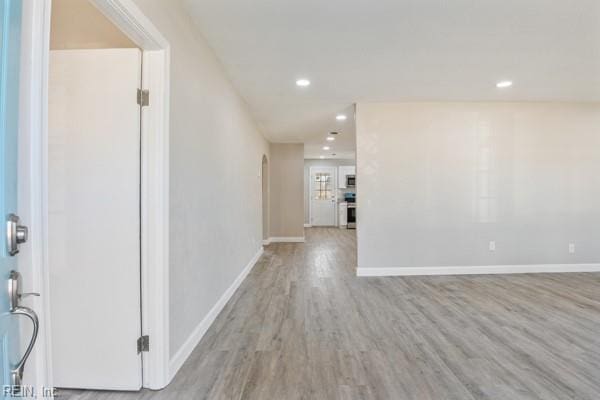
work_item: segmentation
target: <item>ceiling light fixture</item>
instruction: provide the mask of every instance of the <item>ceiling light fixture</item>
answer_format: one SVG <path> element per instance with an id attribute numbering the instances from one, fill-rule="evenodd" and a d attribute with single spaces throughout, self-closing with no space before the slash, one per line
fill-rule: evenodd
<path id="1" fill-rule="evenodd" d="M 326 151 L 330 150 L 330 147 L 329 146 L 325 146 L 322 148 L 325 152 Z"/>
<path id="2" fill-rule="evenodd" d="M 312 83 L 307 79 L 299 79 L 296 81 L 296 85 L 300 87 L 306 87 L 310 85 Z"/>
<path id="3" fill-rule="evenodd" d="M 513 82 L 511 81 L 500 81 L 502 82 L 498 82 L 496 85 L 497 88 L 508 88 L 512 86 L 513 84 Z"/>
<path id="4" fill-rule="evenodd" d="M 335 141 L 335 137 L 330 136 L 326 138 L 326 140 L 332 142 L 330 141 Z"/>
<path id="5" fill-rule="evenodd" d="M 336 120 L 341 121 L 345 121 L 347 118 L 347 116 L 342 114 L 336 116 Z"/>

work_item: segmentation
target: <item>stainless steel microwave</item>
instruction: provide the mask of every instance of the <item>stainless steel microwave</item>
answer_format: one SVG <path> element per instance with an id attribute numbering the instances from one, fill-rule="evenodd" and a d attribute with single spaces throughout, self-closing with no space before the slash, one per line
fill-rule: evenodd
<path id="1" fill-rule="evenodd" d="M 355 175 L 347 175 L 346 178 L 346 187 L 350 188 L 356 186 L 356 180 Z"/>

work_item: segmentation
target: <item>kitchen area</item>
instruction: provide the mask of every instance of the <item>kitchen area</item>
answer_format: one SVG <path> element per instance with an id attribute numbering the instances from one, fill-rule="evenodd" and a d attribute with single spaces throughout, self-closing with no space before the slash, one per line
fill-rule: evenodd
<path id="1" fill-rule="evenodd" d="M 317 159 L 305 159 L 305 227 L 334 226 L 343 229 L 356 229 L 357 220 L 356 215 L 357 200 L 356 191 L 356 168 L 354 160 L 348 159 L 331 159 L 327 160 Z"/>
<path id="2" fill-rule="evenodd" d="M 341 228 L 356 229 L 356 167 L 354 166 L 342 166 L 338 167 L 338 199 L 337 203 L 338 207 L 338 226 Z"/>

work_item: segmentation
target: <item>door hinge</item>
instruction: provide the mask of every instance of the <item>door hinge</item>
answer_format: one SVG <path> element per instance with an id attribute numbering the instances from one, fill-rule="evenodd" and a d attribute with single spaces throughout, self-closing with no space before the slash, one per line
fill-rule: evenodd
<path id="1" fill-rule="evenodd" d="M 148 106 L 149 104 L 149 90 L 145 90 L 139 89 L 137 91 L 137 103 L 141 106 Z"/>
<path id="2" fill-rule="evenodd" d="M 137 341 L 137 350 L 138 354 L 142 352 L 148 352 L 149 350 L 149 338 L 148 334 L 143 336 L 139 337 Z"/>

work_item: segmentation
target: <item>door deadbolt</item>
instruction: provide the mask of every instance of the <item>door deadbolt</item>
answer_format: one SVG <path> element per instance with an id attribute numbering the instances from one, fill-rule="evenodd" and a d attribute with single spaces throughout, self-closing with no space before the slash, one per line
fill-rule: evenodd
<path id="1" fill-rule="evenodd" d="M 20 218 L 14 214 L 9 214 L 7 221 L 7 249 L 10 256 L 14 256 L 19 253 L 19 245 L 27 242 L 28 238 L 28 228 L 25 226 L 19 224 Z"/>

